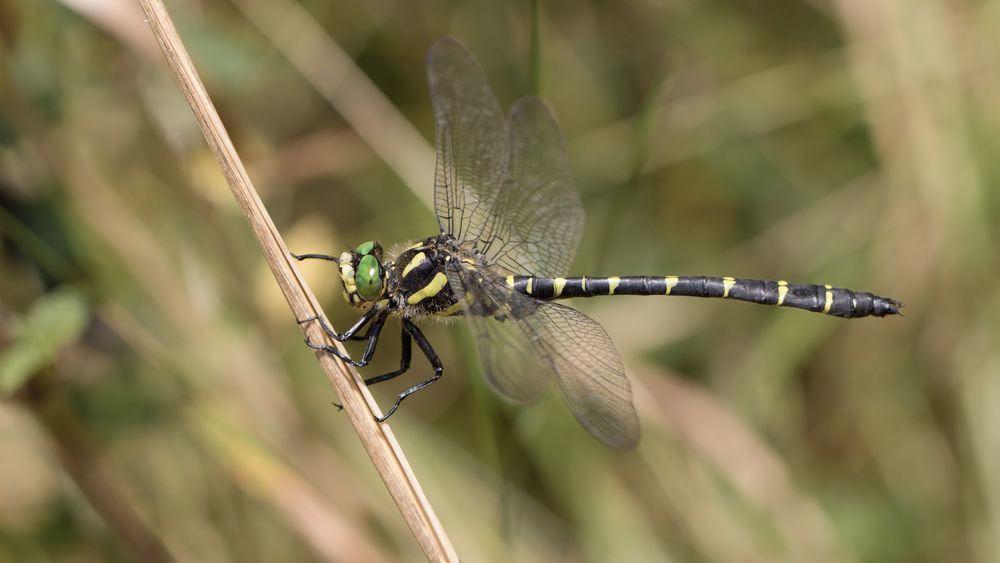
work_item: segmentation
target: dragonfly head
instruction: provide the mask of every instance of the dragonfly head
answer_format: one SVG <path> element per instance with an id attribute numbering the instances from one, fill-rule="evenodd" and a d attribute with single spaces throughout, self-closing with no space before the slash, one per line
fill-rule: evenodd
<path id="1" fill-rule="evenodd" d="M 346 299 L 353 305 L 359 306 L 365 303 L 376 301 L 384 295 L 386 287 L 386 271 L 382 263 L 383 251 L 381 244 L 376 241 L 369 241 L 341 254 L 339 262 L 341 280 L 344 286 Z"/>

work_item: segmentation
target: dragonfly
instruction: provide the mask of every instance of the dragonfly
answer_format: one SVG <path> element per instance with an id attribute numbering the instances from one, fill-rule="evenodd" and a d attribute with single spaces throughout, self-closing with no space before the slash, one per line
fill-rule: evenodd
<path id="1" fill-rule="evenodd" d="M 902 306 L 898 300 L 838 287 L 730 277 L 690 276 L 646 276 L 566 277 L 583 234 L 584 210 L 573 182 L 565 143 L 552 111 L 539 97 L 522 97 L 507 115 L 500 106 L 481 67 L 460 43 L 447 37 L 430 46 L 426 66 L 434 112 L 436 158 L 434 203 L 439 233 L 386 252 L 379 241 L 368 241 L 338 255 L 293 254 L 294 258 L 327 260 L 336 263 L 347 301 L 364 312 L 346 331 L 336 332 L 322 316 L 299 322 L 318 321 L 327 335 L 336 341 L 361 340 L 367 343 L 357 361 L 330 344 L 306 343 L 358 368 L 370 364 L 387 320 L 398 317 L 401 325 L 402 350 L 399 369 L 363 380 L 368 386 L 395 378 L 409 370 L 414 342 L 432 366 L 434 375 L 400 392 L 391 408 L 378 421 L 385 422 L 406 398 L 438 381 L 444 370 L 442 362 L 416 322 L 426 319 L 464 318 L 473 331 L 485 379 L 496 394 L 518 404 L 534 401 L 553 383 L 580 425 L 605 445 L 626 450 L 639 442 L 640 427 L 621 357 L 605 329 L 592 318 L 558 301 L 570 298 L 621 295 L 710 297 L 795 308 L 846 318 L 898 315 Z"/>

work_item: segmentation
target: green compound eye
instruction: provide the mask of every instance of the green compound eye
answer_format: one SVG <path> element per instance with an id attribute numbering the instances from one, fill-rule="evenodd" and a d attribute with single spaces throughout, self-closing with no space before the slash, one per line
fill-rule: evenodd
<path id="1" fill-rule="evenodd" d="M 356 254 L 365 255 L 371 254 L 373 250 L 375 245 L 374 241 L 368 241 L 358 245 L 355 249 Z"/>
<path id="2" fill-rule="evenodd" d="M 378 260 L 372 255 L 364 255 L 358 263 L 355 280 L 358 295 L 363 299 L 367 301 L 371 301 L 376 299 L 380 296 L 382 288 L 382 282 L 381 269 Z"/>

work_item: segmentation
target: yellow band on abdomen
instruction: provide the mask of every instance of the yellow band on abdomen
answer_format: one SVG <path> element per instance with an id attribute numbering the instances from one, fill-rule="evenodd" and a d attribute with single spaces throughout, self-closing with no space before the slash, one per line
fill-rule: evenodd
<path id="1" fill-rule="evenodd" d="M 553 278 L 553 297 L 559 297 L 561 294 L 567 282 L 566 278 Z"/>
<path id="2" fill-rule="evenodd" d="M 679 282 L 678 276 L 668 276 L 664 278 L 666 287 L 665 294 L 670 295 L 672 288 L 676 286 Z"/>
<path id="3" fill-rule="evenodd" d="M 724 277 L 723 280 L 724 292 L 722 298 L 728 298 L 730 290 L 735 284 L 735 279 L 732 277 Z"/>
<path id="4" fill-rule="evenodd" d="M 620 283 L 620 277 L 616 276 L 608 278 L 608 295 L 614 295 L 616 290 Z"/>

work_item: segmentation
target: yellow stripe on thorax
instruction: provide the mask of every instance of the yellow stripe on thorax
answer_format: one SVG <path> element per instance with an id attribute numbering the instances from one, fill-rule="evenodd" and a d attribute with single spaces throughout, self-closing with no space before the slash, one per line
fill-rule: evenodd
<path id="1" fill-rule="evenodd" d="M 408 297 L 407 303 L 412 305 L 418 303 L 424 299 L 430 297 L 437 295 L 440 291 L 447 284 L 448 280 L 447 276 L 441 272 L 437 272 L 432 280 L 427 285 Z"/>
<path id="2" fill-rule="evenodd" d="M 530 277 L 527 279 L 526 288 L 526 292 L 529 296 L 530 295 L 532 294 L 533 282 L 534 277 Z"/>
<path id="3" fill-rule="evenodd" d="M 735 279 L 732 277 L 724 277 L 723 280 L 724 287 L 724 291 L 723 298 L 727 298 L 731 289 L 735 284 Z"/>
<path id="4" fill-rule="evenodd" d="M 787 281 L 781 280 L 777 282 L 778 284 L 778 298 L 777 305 L 782 306 L 788 291 L 788 285 Z"/>
<path id="5" fill-rule="evenodd" d="M 678 276 L 666 276 L 665 279 L 666 289 L 665 294 L 668 295 L 671 293 L 672 288 L 676 286 L 679 282 Z"/>
<path id="6" fill-rule="evenodd" d="M 514 288 L 515 284 L 513 275 L 508 275 L 505 279 L 507 285 L 512 289 Z"/>
<path id="7" fill-rule="evenodd" d="M 426 254 L 423 252 L 419 252 L 414 256 L 404 269 L 402 273 L 402 277 L 406 277 L 409 272 L 420 265 L 427 260 Z"/>

